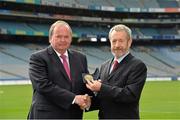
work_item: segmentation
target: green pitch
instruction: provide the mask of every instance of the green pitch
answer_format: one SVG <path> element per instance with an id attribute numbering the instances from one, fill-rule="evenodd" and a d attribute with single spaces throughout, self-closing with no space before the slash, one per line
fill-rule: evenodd
<path id="1" fill-rule="evenodd" d="M 141 118 L 146 119 L 180 119 L 180 82 L 178 81 L 174 81 L 170 82 L 146 82 L 142 95 L 140 103 L 140 112 Z M 7 86 L 0 86 L 0 119 L 14 119 L 12 118 L 19 119 L 25 119 L 28 113 L 29 108 L 31 101 L 32 92 L 31 85 L 11 85 Z M 97 111 L 92 111 L 94 112 L 85 113 L 84 115 L 84 119 L 97 119 Z"/>

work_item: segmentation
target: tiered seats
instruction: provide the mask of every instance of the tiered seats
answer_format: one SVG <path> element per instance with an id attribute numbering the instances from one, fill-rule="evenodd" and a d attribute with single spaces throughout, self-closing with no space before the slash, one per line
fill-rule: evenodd
<path id="1" fill-rule="evenodd" d="M 70 6 L 78 5 L 89 6 L 110 6 L 124 8 L 168 8 L 166 7 L 171 8 L 169 7 L 175 8 L 173 7 L 178 8 L 180 5 L 180 3 L 176 0 L 41 0 L 42 3 L 48 3 L 49 5 L 53 5 Z"/>
<path id="2" fill-rule="evenodd" d="M 165 0 L 167 1 L 161 0 L 157 0 L 157 2 L 158 2 L 160 7 L 163 8 L 168 8 L 166 7 L 172 8 L 170 7 L 174 8 L 178 8 L 179 7 L 178 2 L 179 1 L 173 0 Z"/>
<path id="3" fill-rule="evenodd" d="M 28 64 L 30 55 L 38 49 L 35 48 L 31 49 L 27 46 L 23 44 L 24 45 L 19 44 L 3 43 L 1 43 L 0 46 L 0 79 L 28 79 Z"/>
<path id="4" fill-rule="evenodd" d="M 79 4 L 86 5 L 86 6 L 90 5 L 103 6 L 111 6 L 108 2 L 107 0 L 76 0 Z"/>
<path id="5" fill-rule="evenodd" d="M 141 0 L 139 1 L 143 4 L 144 8 L 159 8 L 159 3 L 158 5 L 157 0 Z M 165 2 L 165 1 L 164 0 L 164 2 Z"/>
<path id="6" fill-rule="evenodd" d="M 108 0 L 112 6 L 123 8 L 125 7 L 124 3 L 123 5 L 121 1 L 123 0 Z"/>
<path id="7" fill-rule="evenodd" d="M 166 28 L 164 29 L 159 29 L 159 33 L 162 35 L 177 35 L 178 34 L 175 28 Z"/>
<path id="8" fill-rule="evenodd" d="M 152 46 L 150 47 L 145 47 L 146 49 L 149 48 L 149 50 L 145 51 L 138 51 L 134 49 L 138 49 L 137 47 L 133 49 L 132 53 L 136 56 L 143 60 L 145 62 L 149 69 L 148 68 L 149 72 L 147 72 L 157 76 L 170 76 L 175 75 L 175 76 L 180 74 L 180 64 L 176 62 L 179 60 L 178 55 L 176 58 L 176 55 L 170 56 L 166 55 L 168 54 L 167 51 L 172 51 L 173 54 L 174 52 L 166 46 L 164 47 L 160 46 L 158 47 Z M 180 53 L 180 51 L 177 51 L 177 53 Z M 160 72 L 157 72 L 158 71 Z"/>
<path id="9" fill-rule="evenodd" d="M 16 23 L 8 21 L 0 21 L 0 28 L 5 30 L 8 31 L 8 34 L 14 34 L 19 35 L 17 34 L 30 35 L 36 36 L 39 35 L 48 36 L 48 35 L 50 24 L 42 24 L 28 23 L 22 22 L 24 23 L 16 22 Z M 95 25 L 87 26 L 77 26 L 73 25 L 72 28 L 73 32 L 76 36 L 77 37 L 82 38 L 80 37 L 85 37 L 89 35 L 100 36 L 106 37 L 108 36 L 109 28 L 107 27 L 93 26 Z M 170 28 L 172 30 L 168 30 L 170 29 L 168 28 L 135 28 L 131 27 L 133 35 L 137 35 L 142 36 L 146 35 L 147 36 L 151 36 L 156 35 L 160 36 L 165 35 L 177 35 L 179 34 L 178 31 L 180 29 L 176 28 Z"/>
<path id="10" fill-rule="evenodd" d="M 158 77 L 167 76 L 180 76 L 180 50 L 178 50 L 178 47 L 168 47 L 164 46 L 164 47 L 160 46 L 158 47 L 152 46 L 146 47 L 140 46 L 142 47 L 138 47 L 134 46 L 136 47 L 132 47 L 131 52 L 132 54 L 142 60 L 147 65 L 148 71 L 148 76 Z M 48 45 L 35 44 L 31 43 L 21 44 L 16 44 L 10 43 L 6 44 L 1 42 L 0 47 L 0 79 L 27 79 L 29 78 L 28 73 L 28 65 L 30 54 L 36 51 L 48 46 Z M 79 51 L 83 53 L 87 56 L 89 70 L 92 74 L 93 70 L 98 67 L 107 60 L 112 58 L 112 55 L 110 51 L 110 46 L 80 46 L 72 45 L 71 48 Z"/>
<path id="11" fill-rule="evenodd" d="M 180 65 L 180 54 L 179 53 L 180 51 L 173 51 L 171 47 L 167 48 L 166 47 L 162 47 L 160 50 L 161 54 L 162 53 L 169 58 L 173 59 L 173 62 L 174 60 L 176 64 L 179 65 Z"/>
<path id="12" fill-rule="evenodd" d="M 26 77 L 26 80 L 28 75 L 27 71 L 28 67 L 27 62 L 28 64 L 28 59 L 27 55 L 29 54 L 24 54 L 26 53 L 26 49 L 22 48 L 24 47 L 18 48 L 18 46 L 16 45 L 10 45 L 4 44 L 2 45 L 1 43 L 0 47 L 3 48 L 0 53 L 0 59 L 1 57 L 0 64 L 0 73 L 3 74 L 4 74 L 0 79 L 3 79 L 5 77 L 9 79 L 12 78 L 18 79 L 17 78 L 21 79 L 25 79 Z M 25 53 L 23 53 L 24 50 Z"/>
<path id="13" fill-rule="evenodd" d="M 121 3 L 125 5 L 126 8 L 142 8 L 143 6 L 140 2 L 139 0 L 121 0 Z"/>
<path id="14" fill-rule="evenodd" d="M 154 28 L 140 28 L 141 33 L 144 35 L 159 35 L 158 30 Z"/>

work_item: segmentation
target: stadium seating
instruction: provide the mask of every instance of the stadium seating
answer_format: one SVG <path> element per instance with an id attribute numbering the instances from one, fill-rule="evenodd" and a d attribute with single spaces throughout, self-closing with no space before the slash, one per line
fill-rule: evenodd
<path id="1" fill-rule="evenodd" d="M 147 47 L 141 46 L 133 46 L 131 50 L 131 53 L 136 56 L 143 61 L 147 65 L 148 69 L 148 76 L 151 77 L 173 76 L 179 76 L 180 74 L 180 50 L 175 48 L 180 47 L 180 46 L 167 47 L 159 46 L 151 46 Z M 0 46 L 0 80 L 5 79 L 28 79 L 28 63 L 30 55 L 31 54 L 36 51 L 44 48 L 48 46 L 47 44 L 40 44 L 26 43 L 20 44 L 8 43 L 1 43 Z M 71 49 L 74 49 L 83 53 L 87 56 L 88 64 L 90 72 L 92 72 L 98 67 L 105 61 L 113 57 L 110 51 L 110 47 L 108 46 L 101 46 L 97 48 L 96 46 L 84 46 L 72 45 Z"/>
<path id="2" fill-rule="evenodd" d="M 50 4 L 54 5 L 58 5 L 59 4 L 63 6 L 63 5 L 68 6 L 80 5 L 89 6 L 111 6 L 123 8 L 168 8 L 166 7 L 178 8 L 180 5 L 177 0 L 165 0 L 167 1 L 161 0 L 97 0 L 99 1 L 95 0 L 85 0 L 87 1 L 83 0 L 42 0 L 43 3 L 48 3 L 50 6 Z"/>
<path id="3" fill-rule="evenodd" d="M 24 35 L 36 36 L 40 35 L 44 36 L 48 36 L 48 30 L 50 26 L 50 24 L 38 24 L 32 23 L 18 22 L 4 21 L 0 21 L 0 27 L 1 29 L 5 29 L 7 32 L 7 34 Z M 99 27 L 93 26 L 89 27 L 83 26 L 77 26 L 73 25 L 72 27 L 74 34 L 76 34 L 78 38 L 90 36 L 92 35 L 96 37 L 99 36 L 106 36 L 107 38 L 109 29 L 108 27 Z M 155 36 L 160 36 L 160 37 L 164 35 L 179 35 L 178 30 L 177 28 L 171 28 L 171 30 L 168 29 L 170 28 L 151 28 L 153 27 L 147 28 L 133 28 L 132 26 L 132 31 L 133 35 L 144 36 L 152 36 L 157 35 Z"/>
<path id="4" fill-rule="evenodd" d="M 160 15 L 155 18 L 146 19 L 142 18 L 113 18 L 112 19 L 110 15 L 109 18 L 99 17 L 83 16 L 79 16 L 76 14 L 73 16 L 69 15 L 62 15 L 57 13 L 53 14 L 53 12 L 43 11 L 47 13 L 34 13 L 35 10 L 30 12 L 18 10 L 12 10 L 12 11 L 4 9 L 0 10 L 2 17 L 5 16 L 0 22 L 0 34 L 9 36 L 13 35 L 31 37 L 41 36 L 46 37 L 48 36 L 48 31 L 51 23 L 57 19 L 62 19 L 67 17 L 67 21 L 71 24 L 73 31 L 73 37 L 77 39 L 90 36 L 91 37 L 96 37 L 103 36 L 107 37 L 110 28 L 113 24 L 118 23 L 124 23 L 130 25 L 134 37 L 136 41 L 140 41 L 144 42 L 145 40 L 149 41 L 154 40 L 169 40 L 180 40 L 180 32 L 178 24 L 179 20 L 172 17 L 159 19 L 163 16 Z M 163 8 L 175 8 L 176 12 L 179 10 L 180 6 L 179 0 L 1 0 L 4 1 L 11 1 L 25 3 L 29 3 L 39 5 L 45 5 L 39 8 L 33 8 L 38 10 L 48 6 L 63 6 L 71 8 L 80 6 L 82 8 L 91 10 L 93 12 L 97 10 L 104 10 L 103 13 L 107 12 L 106 10 L 114 11 L 123 13 L 132 12 L 131 9 L 140 14 L 147 11 L 146 10 L 151 10 L 155 13 L 159 10 L 171 13 L 173 9 L 160 9 Z M 170 47 L 168 46 L 132 46 L 131 53 L 136 56 L 143 61 L 147 65 L 148 69 L 148 77 L 160 77 L 165 76 L 169 77 L 180 76 L 180 47 L 175 45 Z M 11 79 L 29 79 L 28 72 L 28 68 L 29 56 L 34 52 L 47 46 L 47 44 L 43 45 L 41 43 L 37 44 L 31 43 L 4 43 L 0 41 L 0 80 Z M 86 46 L 72 45 L 72 48 L 77 50 L 83 53 L 87 56 L 89 69 L 92 73 L 96 67 L 98 67 L 105 61 L 112 57 L 109 46 Z M 26 17 L 20 21 L 16 20 L 19 14 Z M 125 16 L 130 17 L 130 14 L 126 14 Z M 83 24 L 78 23 L 82 20 Z M 31 22 L 28 18 L 33 19 Z M 177 15 L 175 14 L 174 16 L 178 16 L 178 12 Z M 150 8 L 155 8 L 156 12 L 155 10 Z M 144 10 L 143 12 L 138 10 Z M 142 14 L 145 16 L 148 14 Z M 38 19 L 38 22 L 34 21 Z M 93 22 L 90 25 L 89 22 Z M 7 21 L 6 17 L 9 18 Z M 107 19 L 107 21 L 102 21 Z M 147 12 L 151 13 L 151 11 Z M 84 23 L 88 23 L 87 25 Z M 172 23 L 172 25 L 168 25 Z"/>
<path id="5" fill-rule="evenodd" d="M 171 0 L 166 0 L 166 2 L 163 1 L 165 0 L 157 0 L 157 2 L 158 2 L 160 7 L 163 8 L 169 7 L 174 8 L 178 8 L 179 7 L 178 2 L 179 1 Z"/>
<path id="6" fill-rule="evenodd" d="M 101 6 L 111 6 L 123 8 L 165 8 L 167 7 L 178 8 L 180 4 L 179 4 L 177 0 L 165 0 L 167 1 L 161 0 L 97 0 L 99 1 L 95 0 L 85 0 L 87 1 L 81 0 L 51 0 L 51 2 L 58 3 L 64 5 L 76 5 L 76 4 L 88 6 L 88 5 Z M 50 2 L 49 0 L 41 0 L 44 1 Z"/>
<path id="7" fill-rule="evenodd" d="M 29 44 L 15 44 L 5 43 L 1 43 L 0 46 L 0 79 L 28 79 L 28 64 L 30 55 L 34 52 L 38 50 L 43 48 L 44 47 L 43 45 Z"/>
<path id="8" fill-rule="evenodd" d="M 157 0 L 140 0 L 144 7 L 145 8 L 159 8 L 159 3 L 158 5 Z"/>

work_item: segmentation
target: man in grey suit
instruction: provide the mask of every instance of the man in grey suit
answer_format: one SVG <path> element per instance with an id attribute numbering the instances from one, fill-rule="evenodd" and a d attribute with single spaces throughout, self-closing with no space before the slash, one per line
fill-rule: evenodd
<path id="1" fill-rule="evenodd" d="M 147 69 L 145 64 L 140 60 L 136 58 L 131 54 L 129 50 L 131 46 L 132 42 L 132 37 L 130 28 L 124 25 L 120 24 L 121 25 L 116 25 L 110 30 L 109 35 L 110 42 L 111 46 L 111 51 L 114 57 L 111 59 L 102 64 L 100 70 L 100 80 L 96 81 L 95 80 L 91 81 L 86 81 L 89 83 L 85 85 L 88 86 L 86 87 L 95 92 L 97 92 L 97 99 L 96 101 L 92 101 L 92 109 L 95 105 L 99 110 L 99 118 L 102 119 L 139 119 L 139 102 L 141 93 L 147 76 Z"/>
<path id="2" fill-rule="evenodd" d="M 44 49 L 32 54 L 30 58 L 29 76 L 32 83 L 33 89 L 33 95 L 32 102 L 29 114 L 27 119 L 82 119 L 83 109 L 87 107 L 89 98 L 84 94 L 90 93 L 90 90 L 88 90 L 83 82 L 82 73 L 88 73 L 86 56 L 76 51 L 69 50 L 70 45 L 72 40 L 72 31 L 70 26 L 66 22 L 62 21 L 57 21 L 50 27 L 49 34 L 49 38 L 50 46 Z"/>

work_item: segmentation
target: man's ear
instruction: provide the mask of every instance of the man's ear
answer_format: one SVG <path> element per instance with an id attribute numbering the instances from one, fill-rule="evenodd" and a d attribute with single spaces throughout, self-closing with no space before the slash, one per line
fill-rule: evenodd
<path id="1" fill-rule="evenodd" d="M 132 39 L 130 38 L 128 41 L 128 47 L 130 48 L 132 43 Z"/>
<path id="2" fill-rule="evenodd" d="M 52 39 L 50 37 L 49 39 L 49 43 L 51 43 Z"/>

